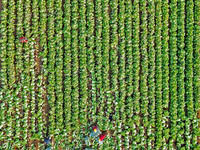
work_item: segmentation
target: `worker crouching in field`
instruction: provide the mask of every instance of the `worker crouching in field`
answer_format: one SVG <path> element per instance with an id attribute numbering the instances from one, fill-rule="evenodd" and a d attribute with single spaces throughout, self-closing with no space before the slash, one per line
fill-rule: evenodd
<path id="1" fill-rule="evenodd" d="M 48 144 L 50 143 L 50 140 L 48 136 L 44 141 L 47 145 Z"/>
<path id="2" fill-rule="evenodd" d="M 48 136 L 44 141 L 47 145 L 47 146 L 46 150 L 51 150 L 50 140 Z"/>
<path id="3" fill-rule="evenodd" d="M 97 137 L 96 140 L 98 143 L 99 144 L 101 145 L 102 144 L 104 139 L 104 138 L 107 136 L 103 134 L 101 135 L 99 136 L 101 137 Z"/>
<path id="4" fill-rule="evenodd" d="M 113 120 L 112 114 L 110 114 L 109 117 L 110 122 L 114 121 Z"/>
<path id="5" fill-rule="evenodd" d="M 98 126 L 94 126 L 92 129 L 94 130 L 90 133 L 89 137 L 87 135 L 85 138 L 85 144 L 86 146 L 90 146 L 91 142 L 93 143 L 95 140 L 96 145 L 98 143 L 100 146 L 103 142 L 105 137 L 108 135 L 109 131 L 108 130 L 104 131 L 101 132 L 101 131 Z M 88 138 L 91 137 L 92 137 L 92 139 Z"/>
<path id="6" fill-rule="evenodd" d="M 99 126 L 95 126 L 94 125 L 93 130 L 90 135 L 90 137 L 93 137 L 94 138 L 101 134 L 101 132 L 98 127 Z"/>

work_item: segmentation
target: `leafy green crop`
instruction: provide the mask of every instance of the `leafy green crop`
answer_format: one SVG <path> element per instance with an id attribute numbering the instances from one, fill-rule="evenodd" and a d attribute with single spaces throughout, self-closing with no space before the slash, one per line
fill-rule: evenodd
<path id="1" fill-rule="evenodd" d="M 177 77 L 178 95 L 178 117 L 180 121 L 178 121 L 178 128 L 177 145 L 180 149 L 184 143 L 183 136 L 182 136 L 185 126 L 184 127 L 185 115 L 185 89 L 184 80 L 185 76 L 184 72 L 185 68 L 185 52 L 184 48 L 185 44 L 184 42 L 185 34 L 185 27 L 184 29 L 185 21 L 184 23 L 185 15 L 184 13 L 185 3 L 181 1 L 178 1 L 178 72 Z"/>
<path id="2" fill-rule="evenodd" d="M 155 15 L 155 22 L 156 26 L 155 31 L 155 56 L 156 54 L 155 59 L 155 96 L 156 97 L 155 99 L 156 103 L 155 101 L 156 108 L 155 106 L 156 118 L 156 141 L 155 145 L 158 149 L 162 147 L 162 130 L 163 130 L 162 126 L 162 122 L 161 122 L 163 110 L 162 103 L 162 52 L 161 45 L 162 47 L 161 38 L 161 30 L 162 26 L 161 21 L 161 0 L 159 0 L 155 5 L 155 10 L 156 8 Z"/>
<path id="3" fill-rule="evenodd" d="M 153 135 L 155 131 L 154 126 L 155 128 L 155 78 L 154 80 L 155 74 L 155 51 L 154 44 L 155 46 L 154 40 L 154 36 L 155 28 L 154 30 L 155 22 L 155 13 L 154 11 L 155 7 L 155 3 L 152 1 L 148 1 L 148 5 L 147 10 L 149 16 L 148 19 L 148 29 L 149 31 L 147 36 L 148 48 L 148 71 L 147 82 L 149 86 L 148 87 L 148 91 L 149 107 L 149 123 L 147 129 L 147 133 L 148 137 L 147 139 L 148 149 L 151 149 L 154 145 L 154 143 L 155 139 Z"/>
<path id="4" fill-rule="evenodd" d="M 1 0 L 0 5 L 0 113 L 0 149 L 44 149 L 48 146 L 44 142 L 45 138 L 49 136 L 51 140 L 50 144 L 52 149 L 98 149 L 102 150 L 115 149 L 200 149 L 199 142 L 200 130 L 199 126 L 200 112 L 200 105 L 199 101 L 200 95 L 200 82 L 199 78 L 200 60 L 199 54 L 200 44 L 199 38 L 200 34 L 200 12 L 199 8 L 200 2 L 196 0 L 97 0 L 65 0 L 61 1 L 51 0 L 16 0 Z M 86 145 L 85 139 L 90 133 L 96 124 L 106 137 L 100 146 L 97 141 L 90 141 L 91 145 Z M 21 43 L 19 39 L 24 36 L 29 41 Z"/>
<path id="5" fill-rule="evenodd" d="M 169 69 L 170 78 L 169 82 L 170 94 L 170 121 L 171 119 L 170 131 L 169 148 L 173 148 L 173 143 L 175 142 L 177 133 L 177 0 L 173 0 L 170 4 L 170 12 L 171 10 L 170 19 L 169 17 L 171 26 L 169 32 L 170 32 L 169 45 L 170 50 L 169 52 L 169 56 L 170 62 L 169 60 L 169 65 L 170 71 Z"/>
<path id="6" fill-rule="evenodd" d="M 161 8 L 163 16 L 162 17 L 162 30 L 161 28 L 162 40 L 162 91 L 163 89 L 162 96 L 163 114 L 162 116 L 164 121 L 163 126 L 163 134 L 164 140 L 163 147 L 168 148 L 167 141 L 169 138 L 169 130 L 168 126 L 169 116 L 169 79 L 169 33 L 169 21 L 168 23 L 169 15 L 169 6 L 168 1 L 163 0 L 162 3 L 162 8 Z"/>

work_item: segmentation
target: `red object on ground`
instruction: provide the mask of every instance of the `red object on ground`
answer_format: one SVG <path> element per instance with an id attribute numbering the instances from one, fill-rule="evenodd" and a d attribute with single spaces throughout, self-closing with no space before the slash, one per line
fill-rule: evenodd
<path id="1" fill-rule="evenodd" d="M 100 138 L 100 142 L 101 140 L 102 142 L 105 137 L 105 135 L 101 135 Z"/>
<path id="2" fill-rule="evenodd" d="M 27 38 L 25 37 L 21 37 L 20 40 L 20 42 L 24 43 L 22 42 L 28 42 Z"/>

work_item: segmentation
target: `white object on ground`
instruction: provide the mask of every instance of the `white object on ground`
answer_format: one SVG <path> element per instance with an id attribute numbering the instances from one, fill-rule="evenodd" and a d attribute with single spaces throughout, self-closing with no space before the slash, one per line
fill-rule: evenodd
<path id="1" fill-rule="evenodd" d="M 88 137 L 89 136 L 85 137 L 85 143 L 86 145 L 90 145 L 90 141 Z"/>

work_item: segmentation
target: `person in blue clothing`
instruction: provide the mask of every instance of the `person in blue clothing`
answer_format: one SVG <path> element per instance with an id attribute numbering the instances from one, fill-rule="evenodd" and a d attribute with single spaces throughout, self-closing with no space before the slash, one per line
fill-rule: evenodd
<path id="1" fill-rule="evenodd" d="M 48 136 L 44 141 L 47 145 L 47 146 L 46 150 L 51 150 L 50 139 Z"/>
<path id="2" fill-rule="evenodd" d="M 109 116 L 109 120 L 112 121 L 113 121 L 113 118 L 111 113 Z"/>
<path id="3" fill-rule="evenodd" d="M 50 140 L 48 136 L 44 141 L 47 145 L 48 144 L 50 143 Z"/>

